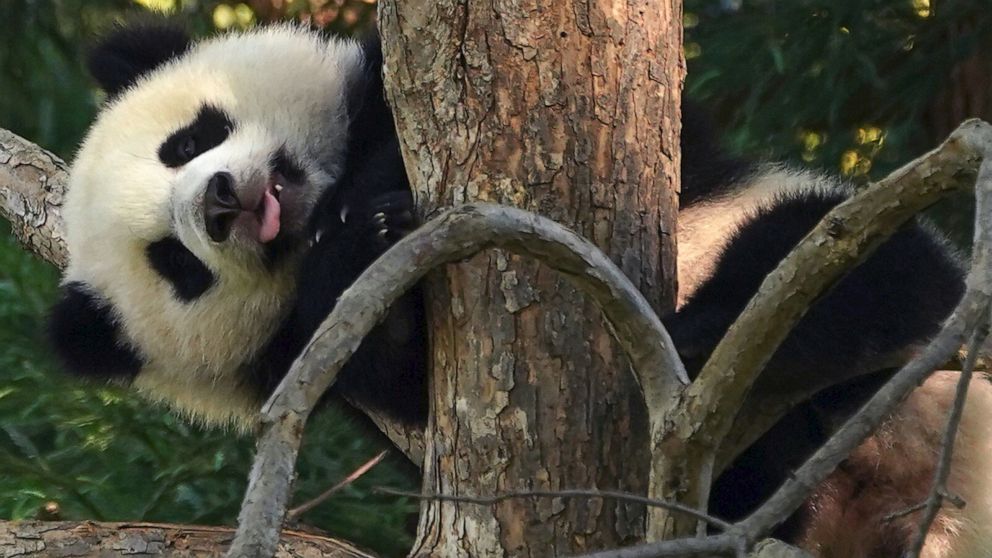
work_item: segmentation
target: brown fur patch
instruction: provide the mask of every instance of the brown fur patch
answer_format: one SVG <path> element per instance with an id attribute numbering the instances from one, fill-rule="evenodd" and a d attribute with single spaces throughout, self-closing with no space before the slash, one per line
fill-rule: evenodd
<path id="1" fill-rule="evenodd" d="M 817 490 L 805 504 L 809 526 L 800 536 L 799 545 L 821 558 L 899 558 L 918 530 L 921 511 L 885 522 L 886 515 L 906 509 L 924 500 L 932 482 L 940 441 L 952 403 L 959 373 L 943 371 L 936 373 L 910 395 L 891 417 L 848 458 Z M 949 489 L 969 503 L 963 510 L 947 505 L 941 510 L 928 535 L 921 558 L 965 558 L 992 557 L 992 413 L 992 385 L 985 376 L 973 378 L 955 446 Z"/>

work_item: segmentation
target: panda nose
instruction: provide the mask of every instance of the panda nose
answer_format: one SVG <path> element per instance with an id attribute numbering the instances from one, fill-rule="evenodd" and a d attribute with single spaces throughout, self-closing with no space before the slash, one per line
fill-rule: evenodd
<path id="1" fill-rule="evenodd" d="M 211 239 L 216 242 L 224 242 L 230 234 L 233 223 L 242 210 L 241 204 L 234 190 L 234 179 L 232 175 L 226 172 L 218 172 L 209 179 L 206 190 L 204 201 L 204 215 L 206 232 Z"/>

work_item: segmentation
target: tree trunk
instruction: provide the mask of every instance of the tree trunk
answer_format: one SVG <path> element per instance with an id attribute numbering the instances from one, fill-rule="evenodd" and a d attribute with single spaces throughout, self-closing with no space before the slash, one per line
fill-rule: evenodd
<path id="1" fill-rule="evenodd" d="M 382 0 L 378 17 L 386 56 L 387 92 L 393 105 L 407 168 L 423 215 L 465 201 L 492 201 L 531 210 L 567 225 L 605 251 L 639 287 L 658 312 L 671 309 L 674 301 L 674 222 L 677 206 L 679 105 L 684 66 L 681 54 L 681 3 L 674 0 L 587 3 L 412 1 Z M 648 474 L 648 441 L 644 406 L 626 361 L 596 309 L 561 277 L 531 261 L 494 250 L 454 266 L 428 281 L 432 338 L 433 419 L 426 435 L 425 493 L 488 495 L 511 490 L 597 488 L 644 493 Z M 428 501 L 423 506 L 415 555 L 560 555 L 626 545 L 643 537 L 643 508 L 595 501 L 510 500 L 490 508 Z"/>
<path id="2" fill-rule="evenodd" d="M 992 58 L 988 55 L 992 40 L 984 39 L 975 31 L 973 22 L 961 22 L 949 27 L 947 40 L 953 42 L 961 40 L 961 37 L 976 36 L 979 43 L 974 49 L 971 55 L 955 64 L 949 73 L 949 78 L 932 101 L 926 114 L 926 122 L 929 128 L 931 143 L 938 143 L 948 136 L 960 123 L 969 118 L 980 118 L 987 121 L 992 120 Z"/>
<path id="3" fill-rule="evenodd" d="M 165 557 L 176 558 L 185 557 L 218 556 L 226 549 L 234 534 L 234 528 L 161 524 L 140 522 L 122 523 L 21 521 L 23 522 L 0 522 L 0 557 L 36 557 L 55 558 L 89 556 L 110 557 L 114 556 Z M 342 541 L 295 531 L 284 531 L 275 558 L 300 558 L 318 556 L 329 558 L 375 558 L 371 555 Z"/>

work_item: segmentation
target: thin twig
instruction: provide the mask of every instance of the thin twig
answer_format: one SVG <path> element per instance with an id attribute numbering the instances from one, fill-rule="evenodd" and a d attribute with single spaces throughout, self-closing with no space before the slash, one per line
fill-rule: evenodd
<path id="1" fill-rule="evenodd" d="M 922 509 L 926 506 L 926 502 L 922 501 L 906 508 L 886 515 L 882 520 L 883 523 L 889 523 L 895 520 L 912 514 Z"/>
<path id="2" fill-rule="evenodd" d="M 415 499 L 454 502 L 482 505 L 490 505 L 511 499 L 532 498 L 603 498 L 641 504 L 650 507 L 657 507 L 666 509 L 689 516 L 713 526 L 723 531 L 729 530 L 733 525 L 725 521 L 680 504 L 662 501 L 638 495 L 620 491 L 583 489 L 511 491 L 492 496 L 469 496 L 442 494 L 427 494 L 403 491 L 382 487 L 378 487 L 373 490 L 385 494 L 408 497 Z"/>
<path id="3" fill-rule="evenodd" d="M 948 493 L 946 483 L 950 470 L 955 441 L 976 362 L 980 353 L 979 349 L 988 335 L 988 323 L 987 319 L 975 329 L 968 345 L 968 353 L 960 374 L 953 405 L 950 411 L 941 443 L 941 450 L 930 491 L 925 501 L 924 511 L 915 540 L 906 554 L 906 558 L 917 558 L 921 552 L 930 528 Z"/>
<path id="4" fill-rule="evenodd" d="M 295 523 L 301 516 L 324 502 L 333 495 L 354 482 L 382 461 L 389 452 L 388 448 L 372 458 L 327 490 L 316 497 L 295 508 L 290 509 L 287 513 L 285 522 L 287 525 Z"/>

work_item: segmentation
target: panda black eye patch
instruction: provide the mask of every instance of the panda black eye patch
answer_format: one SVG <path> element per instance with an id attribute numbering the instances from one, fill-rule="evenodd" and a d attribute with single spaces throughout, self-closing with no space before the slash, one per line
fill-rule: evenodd
<path id="1" fill-rule="evenodd" d="M 158 154 L 159 158 L 167 167 L 174 168 L 181 167 L 201 154 L 223 143 L 230 134 L 234 127 L 233 122 L 222 110 L 210 105 L 204 105 L 199 111 L 193 122 L 174 132 L 159 147 Z"/>
<path id="2" fill-rule="evenodd" d="M 170 236 L 149 244 L 146 249 L 146 253 L 150 266 L 171 285 L 177 297 L 185 302 L 191 302 L 200 296 L 212 286 L 215 280 L 213 273 L 190 251 L 175 237 Z"/>

